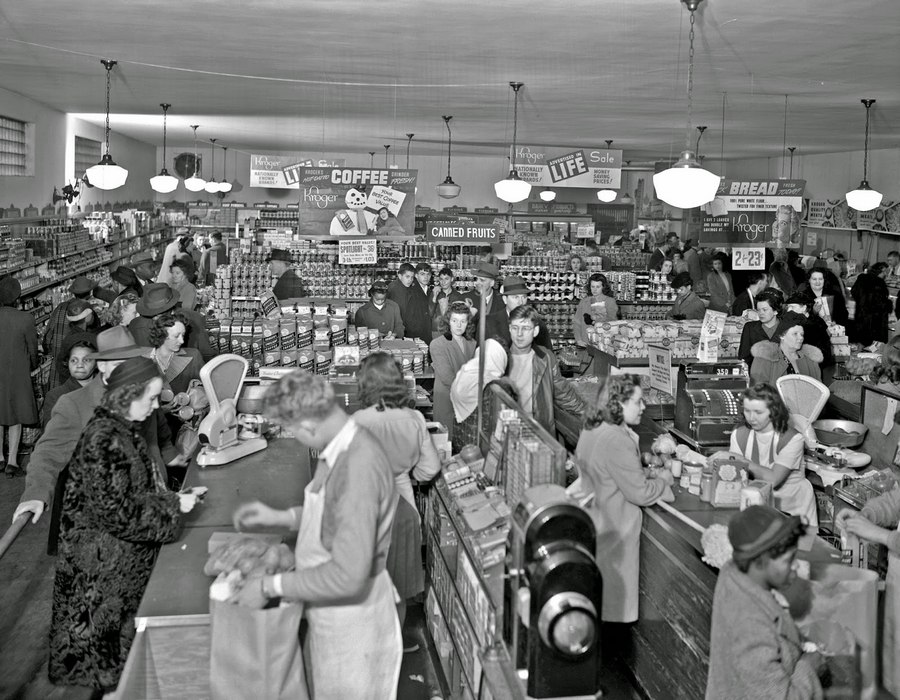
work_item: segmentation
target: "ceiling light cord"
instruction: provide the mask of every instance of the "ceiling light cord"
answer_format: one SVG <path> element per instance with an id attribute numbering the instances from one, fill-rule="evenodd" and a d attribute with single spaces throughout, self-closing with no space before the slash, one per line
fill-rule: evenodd
<path id="1" fill-rule="evenodd" d="M 513 147 L 511 162 L 513 171 L 515 169 L 515 165 L 517 137 L 517 119 L 518 97 L 519 90 L 524 84 L 520 82 L 512 82 L 510 85 L 514 92 L 514 120 L 513 137 L 512 141 Z"/>
<path id="2" fill-rule="evenodd" d="M 782 158 L 781 179 L 784 179 L 784 172 L 786 144 L 788 117 L 788 95 L 786 94 L 784 98 L 785 99 L 784 110 L 783 139 Z"/>
<path id="3" fill-rule="evenodd" d="M 867 172 L 868 150 L 870 127 L 870 108 L 874 101 L 875 100 L 863 100 L 866 110 L 865 134 L 864 139 L 864 175 L 863 180 L 867 182 Z"/>
<path id="4" fill-rule="evenodd" d="M 414 133 L 407 133 L 406 135 L 408 139 L 406 150 L 406 168 L 409 169 L 410 165 L 410 152 L 411 142 L 414 136 Z"/>
<path id="5" fill-rule="evenodd" d="M 687 98 L 688 96 L 688 109 L 686 129 L 686 150 L 690 149 L 692 119 L 693 114 L 692 103 L 692 99 L 694 76 L 694 58 L 695 52 L 694 48 L 695 30 L 695 10 L 691 8 L 690 13 L 689 48 L 689 60 L 688 83 Z"/>
<path id="6" fill-rule="evenodd" d="M 171 105 L 167 103 L 161 103 L 164 115 L 164 123 L 163 146 L 163 167 L 165 167 L 167 156 L 166 157 L 167 139 L 167 112 Z"/>
<path id="7" fill-rule="evenodd" d="M 450 180 L 451 178 L 451 158 L 452 138 L 452 134 L 450 126 L 450 121 L 452 118 L 452 116 L 442 116 L 444 121 L 448 132 L 448 166 L 447 179 Z"/>
<path id="8" fill-rule="evenodd" d="M 106 89 L 106 108 L 105 131 L 106 153 L 108 156 L 110 152 L 110 106 L 111 84 L 111 71 L 114 66 L 117 65 L 117 61 L 106 59 L 100 59 L 106 70 L 107 74 Z"/>

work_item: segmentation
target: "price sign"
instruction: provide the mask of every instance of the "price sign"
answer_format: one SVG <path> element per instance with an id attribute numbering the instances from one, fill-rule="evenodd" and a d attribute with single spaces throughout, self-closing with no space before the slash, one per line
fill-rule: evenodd
<path id="1" fill-rule="evenodd" d="M 732 270 L 760 270 L 765 269 L 765 247 L 736 247 L 732 249 Z"/>
<path id="2" fill-rule="evenodd" d="M 375 240 L 339 240 L 339 264 L 344 265 L 358 265 L 375 264 L 377 261 L 377 244 Z"/>
<path id="3" fill-rule="evenodd" d="M 652 345 L 648 347 L 649 353 L 649 371 L 651 388 L 656 389 L 667 394 L 674 395 L 671 378 L 671 350 L 661 346 Z"/>
<path id="4" fill-rule="evenodd" d="M 578 223 L 576 230 L 576 239 L 593 239 L 595 236 L 595 223 L 592 222 L 587 224 Z"/>

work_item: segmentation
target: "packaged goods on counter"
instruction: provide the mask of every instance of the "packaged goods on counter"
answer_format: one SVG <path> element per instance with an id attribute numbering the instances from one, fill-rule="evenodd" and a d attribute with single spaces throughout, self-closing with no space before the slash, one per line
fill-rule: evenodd
<path id="1" fill-rule="evenodd" d="M 650 323 L 634 320 L 606 322 L 588 327 L 587 332 L 588 338 L 594 347 L 618 358 L 647 359 L 647 346 L 656 344 L 666 346 L 671 350 L 673 359 L 696 358 L 699 342 L 702 322 L 690 320 L 678 321 L 661 321 Z M 736 358 L 739 347 L 741 334 L 745 321 L 739 317 L 728 317 L 719 346 L 720 358 Z"/>

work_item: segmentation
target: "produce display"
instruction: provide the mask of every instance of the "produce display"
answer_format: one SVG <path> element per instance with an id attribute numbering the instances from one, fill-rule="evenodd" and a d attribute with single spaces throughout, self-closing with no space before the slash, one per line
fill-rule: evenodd
<path id="1" fill-rule="evenodd" d="M 234 538 L 230 541 L 221 545 L 212 552 L 204 567 L 204 574 L 208 576 L 217 576 L 223 573 L 228 574 L 237 571 L 245 577 L 264 574 L 269 575 L 291 570 L 295 567 L 294 554 L 285 543 L 273 545 L 251 535 Z"/>
<path id="2" fill-rule="evenodd" d="M 651 323 L 635 320 L 609 321 L 587 328 L 587 336 L 592 345 L 602 351 L 619 358 L 647 359 L 648 354 L 647 349 L 649 345 L 663 345 L 671 350 L 673 359 L 691 358 L 696 357 L 699 343 L 702 322 L 689 320 L 675 321 L 659 321 Z M 738 317 L 728 317 L 719 346 L 720 359 L 737 357 L 744 320 Z"/>

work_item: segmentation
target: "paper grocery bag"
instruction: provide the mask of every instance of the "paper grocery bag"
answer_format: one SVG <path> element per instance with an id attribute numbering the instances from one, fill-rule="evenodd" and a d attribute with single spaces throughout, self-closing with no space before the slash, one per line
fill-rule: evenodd
<path id="1" fill-rule="evenodd" d="M 297 603 L 261 610 L 255 610 L 232 603 L 215 601 L 210 599 L 211 638 L 210 679 L 210 696 L 212 700 L 244 700 L 248 698 L 265 698 L 269 700 L 308 700 L 299 635 L 303 607 Z"/>
<path id="2" fill-rule="evenodd" d="M 876 685 L 876 640 L 878 609 L 878 575 L 873 571 L 836 564 L 813 563 L 811 567 L 810 580 L 795 579 L 794 584 L 784 594 L 790 603 L 792 615 L 802 631 L 818 620 L 829 621 L 841 625 L 852 633 L 858 645 L 863 698 L 874 697 Z"/>

